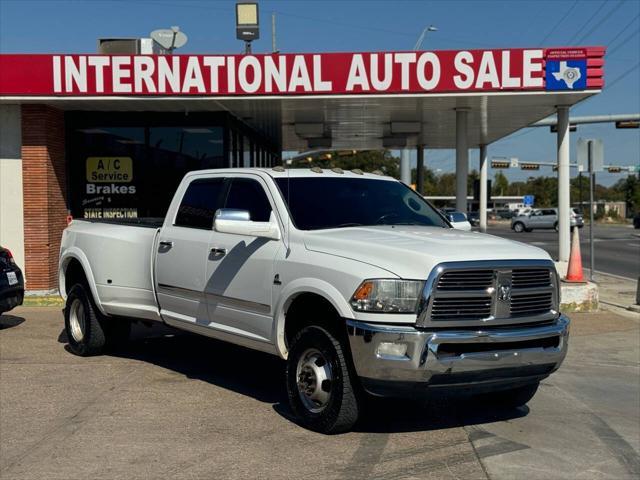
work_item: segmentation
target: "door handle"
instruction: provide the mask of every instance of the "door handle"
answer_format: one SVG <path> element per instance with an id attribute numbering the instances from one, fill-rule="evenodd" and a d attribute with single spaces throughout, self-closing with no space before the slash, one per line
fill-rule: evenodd
<path id="1" fill-rule="evenodd" d="M 173 246 L 173 242 L 171 241 L 161 241 L 160 240 L 159 245 L 163 247 L 172 248 Z"/>
<path id="2" fill-rule="evenodd" d="M 214 247 L 210 249 L 210 252 L 215 256 L 222 256 L 226 255 L 227 251 L 227 249 L 226 248 L 222 248 Z"/>

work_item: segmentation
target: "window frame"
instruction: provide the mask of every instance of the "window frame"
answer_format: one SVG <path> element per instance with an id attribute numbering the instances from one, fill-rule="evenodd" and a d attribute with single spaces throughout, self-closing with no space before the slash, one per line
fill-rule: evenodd
<path id="1" fill-rule="evenodd" d="M 249 176 L 239 175 L 235 175 L 233 176 L 227 176 L 225 179 L 226 186 L 224 190 L 224 197 L 220 208 L 236 208 L 234 207 L 228 207 L 227 204 L 231 190 L 234 181 L 241 180 L 255 183 L 262 191 L 270 208 L 270 216 L 275 213 L 277 218 L 276 208 L 273 200 L 272 200 L 270 191 L 266 187 L 258 176 L 248 175 Z M 257 221 L 250 217 L 250 221 L 254 222 Z M 269 218 L 265 221 L 268 222 Z"/>
<path id="2" fill-rule="evenodd" d="M 214 231 L 215 214 L 225 203 L 230 184 L 225 176 L 203 176 L 201 177 L 194 177 L 186 186 L 176 207 L 175 214 L 172 220 L 172 227 L 185 228 L 208 231 Z M 209 228 L 185 225 L 178 224 L 177 220 L 180 212 L 180 208 L 191 186 L 196 183 L 215 182 L 221 182 L 221 188 L 215 203 L 216 209 L 215 207 L 210 227 Z"/>

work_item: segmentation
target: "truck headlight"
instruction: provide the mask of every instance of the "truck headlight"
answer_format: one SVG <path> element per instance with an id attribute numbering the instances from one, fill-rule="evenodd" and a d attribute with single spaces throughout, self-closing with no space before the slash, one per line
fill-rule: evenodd
<path id="1" fill-rule="evenodd" d="M 360 285 L 351 298 L 350 304 L 355 311 L 379 313 L 415 313 L 422 291 L 425 281 L 411 280 L 387 279 L 375 279 L 365 281 Z"/>

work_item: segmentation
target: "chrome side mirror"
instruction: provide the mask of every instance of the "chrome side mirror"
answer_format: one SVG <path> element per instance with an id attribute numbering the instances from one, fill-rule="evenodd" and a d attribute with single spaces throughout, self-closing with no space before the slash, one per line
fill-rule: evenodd
<path id="1" fill-rule="evenodd" d="M 255 222 L 250 220 L 250 214 L 247 210 L 225 209 L 220 209 L 215 213 L 214 226 L 214 230 L 221 233 L 225 233 L 249 236 L 265 238 L 276 240 L 280 239 L 281 235 L 279 227 L 273 211 L 268 222 Z"/>

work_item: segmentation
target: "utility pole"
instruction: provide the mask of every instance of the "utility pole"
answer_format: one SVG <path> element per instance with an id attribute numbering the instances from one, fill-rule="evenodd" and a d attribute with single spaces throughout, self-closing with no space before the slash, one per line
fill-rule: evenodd
<path id="1" fill-rule="evenodd" d="M 589 278 L 591 282 L 593 282 L 594 260 L 594 241 L 593 237 L 594 215 L 593 207 L 594 205 L 595 172 L 593 167 L 593 143 L 590 139 L 588 142 L 588 161 L 590 184 L 589 188 L 590 194 L 589 193 L 590 222 L 589 231 L 590 253 L 590 271 Z"/>

